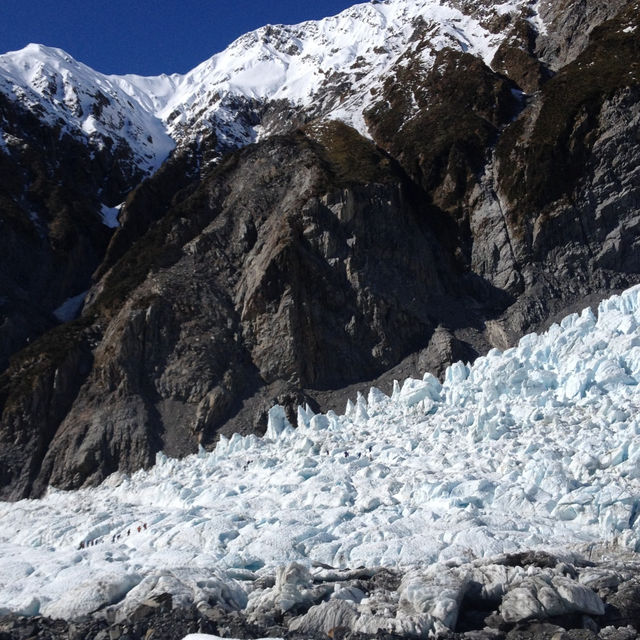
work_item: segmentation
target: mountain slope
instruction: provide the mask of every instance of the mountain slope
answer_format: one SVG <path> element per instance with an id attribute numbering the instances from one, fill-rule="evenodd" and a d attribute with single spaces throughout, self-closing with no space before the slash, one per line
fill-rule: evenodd
<path id="1" fill-rule="evenodd" d="M 130 162 L 140 170 L 146 172 L 155 170 L 164 161 L 174 145 L 153 112 L 144 108 L 139 101 L 120 89 L 118 82 L 80 63 L 60 49 L 31 44 L 22 50 L 0 56 L 0 91 L 38 115 L 40 123 L 60 127 L 60 134 L 85 139 L 90 147 L 122 147 L 121 155 L 131 155 Z"/>
<path id="2" fill-rule="evenodd" d="M 385 389 L 418 368 L 441 374 L 448 363 L 512 345 L 524 332 L 577 305 L 592 302 L 638 281 L 640 127 L 638 2 L 614 3 L 411 3 L 396 0 L 358 6 L 324 22 L 257 30 L 187 75 L 155 78 L 92 78 L 95 87 L 113 86 L 113 114 L 130 100 L 135 112 L 164 123 L 178 145 L 167 162 L 138 186 L 132 154 L 106 156 L 122 177 L 105 203 L 114 206 L 129 193 L 108 246 L 103 252 L 80 319 L 47 333 L 15 356 L 0 378 L 1 497 L 14 498 L 40 494 L 50 482 L 68 488 L 101 481 L 111 472 L 151 465 L 159 449 L 179 456 L 214 443 L 220 433 L 263 431 L 272 402 L 285 404 L 293 421 L 295 404 L 305 402 L 324 410 L 341 406 L 348 394 L 374 380 Z M 92 139 L 79 125 L 68 138 L 92 156 L 115 119 L 107 119 L 103 132 Z M 107 173 L 96 172 L 87 191 L 96 226 Z M 57 92 L 37 99 L 58 114 L 69 108 Z M 19 161 L 18 144 L 0 154 L 10 168 Z M 342 46 L 346 31 L 367 33 L 352 46 Z M 585 31 L 567 42 L 567 24 L 582 24 Z M 16 180 L 15 202 L 21 198 L 22 181 Z M 308 84 L 295 84 L 303 71 Z M 90 283 L 86 262 L 82 282 Z M 55 158 L 62 172 L 68 161 Z"/>
<path id="3" fill-rule="evenodd" d="M 504 25 L 521 16 L 535 26 L 541 21 L 524 0 L 496 7 L 486 3 L 470 11 L 468 6 L 442 5 L 434 0 L 405 1 L 391 0 L 356 5 L 336 16 L 291 26 L 269 25 L 242 37 L 185 75 L 149 77 L 133 76 L 105 76 L 86 67 L 61 50 L 35 45 L 0 57 L 0 69 L 4 80 L 0 90 L 39 111 L 51 123 L 62 120 L 69 129 L 97 140 L 109 138 L 132 149 L 134 161 L 145 171 L 157 167 L 171 149 L 167 134 L 179 143 L 215 134 L 220 152 L 242 146 L 268 134 L 288 130 L 298 122 L 318 117 L 341 120 L 367 135 L 362 114 L 383 84 L 388 69 L 409 51 L 415 50 L 420 39 L 428 33 L 428 46 L 419 47 L 423 64 L 431 65 L 437 52 L 447 47 L 466 52 L 490 63 L 500 45 L 511 36 L 511 30 Z"/>
<path id="4" fill-rule="evenodd" d="M 285 138 L 276 137 L 234 155 L 202 179 L 199 186 L 155 225 L 106 273 L 80 321 L 59 331 L 54 340 L 94 346 L 92 369 L 51 442 L 33 488 L 40 492 L 49 481 L 71 487 L 91 477 L 95 483 L 117 468 L 132 470 L 152 462 L 159 448 L 176 455 L 193 451 L 197 442 L 209 443 L 223 424 L 246 432 L 260 427 L 274 395 L 289 403 L 311 398 L 302 389 L 336 389 L 363 376 L 373 378 L 418 348 L 426 347 L 437 325 L 447 314 L 453 318 L 465 315 L 457 296 L 465 295 L 434 238 L 432 212 L 419 204 L 408 180 L 374 146 L 340 124 Z M 46 335 L 4 377 L 6 424 L 35 440 L 39 437 L 28 403 L 32 400 L 20 391 L 61 365 L 54 360 L 48 364 L 39 356 L 53 345 Z M 42 449 L 22 446 L 6 452 L 7 467 L 27 482 L 25 458 Z M 332 136 L 340 140 L 352 136 L 346 158 L 328 144 Z M 241 401 L 252 398 L 252 412 L 241 412 Z M 354 172 L 364 153 L 370 154 L 367 165 Z M 44 400 L 36 393 L 34 406 L 41 407 Z"/>
<path id="5" fill-rule="evenodd" d="M 198 169 L 218 160 L 220 155 L 269 135 L 289 131 L 313 118 L 340 119 L 368 136 L 362 114 L 383 83 L 387 71 L 413 44 L 420 33 L 429 32 L 428 47 L 421 49 L 421 59 L 429 66 L 437 50 L 447 46 L 481 55 L 486 63 L 509 32 L 499 32 L 489 24 L 506 10 L 483 7 L 470 13 L 466 7 L 442 6 L 429 0 L 416 3 L 390 2 L 361 4 L 328 19 L 291 26 L 267 26 L 240 38 L 228 48 L 186 74 L 146 78 L 137 76 L 106 76 L 87 67 L 59 49 L 35 45 L 0 56 L 0 92 L 8 101 L 0 119 L 0 157 L 6 168 L 2 183 L 13 186 L 4 210 L 21 209 L 20 219 L 44 217 L 39 231 L 44 245 L 28 249 L 29 261 L 60 264 L 45 221 L 61 217 L 57 203 L 49 203 L 45 192 L 34 205 L 27 192 L 31 180 L 39 186 L 43 182 L 25 174 L 23 150 L 40 150 L 43 135 L 52 141 L 63 138 L 75 147 L 73 152 L 60 150 L 46 162 L 47 173 L 57 172 L 56 181 L 78 194 L 64 195 L 70 201 L 82 200 L 83 219 L 92 219 L 106 211 L 111 228 L 115 226 L 115 208 L 141 179 L 158 168 L 176 145 L 194 155 L 185 172 L 197 174 Z M 94 257 L 69 263 L 69 268 L 80 275 L 72 283 L 63 278 L 53 301 L 29 308 L 28 300 L 40 299 L 43 284 L 53 281 L 52 271 L 46 268 L 38 279 L 25 280 L 9 259 L 1 266 L 7 282 L 3 290 L 10 302 L 5 313 L 10 320 L 3 332 L 0 362 L 4 368 L 10 354 L 56 323 L 55 311 L 67 300 L 79 297 L 89 287 L 89 278 L 104 252 L 105 233 L 97 229 L 102 240 L 88 239 Z M 138 217 L 115 241 L 106 264 L 111 264 L 159 215 Z M 78 180 L 78 166 L 92 173 L 90 180 Z M 27 122 L 18 112 L 34 114 L 39 123 Z M 515 3 L 508 11 L 521 13 L 525 4 Z M 30 243 L 22 236 L 11 245 Z M 33 134 L 35 127 L 47 133 Z M 174 174 L 177 183 L 186 183 Z"/>
<path id="6" fill-rule="evenodd" d="M 63 123 L 49 124 L 21 104 L 12 101 L 0 93 L 0 116 L 7 145 L 4 150 L 0 148 L 0 222 L 3 231 L 0 235 L 0 264 L 1 300 L 3 321 L 0 325 L 0 368 L 6 368 L 8 358 L 27 342 L 57 324 L 66 316 L 61 308 L 65 302 L 86 292 L 91 285 L 91 275 L 103 259 L 114 223 L 106 216 L 117 210 L 110 208 L 122 202 L 125 195 L 144 175 L 119 148 L 90 148 L 67 131 Z"/>
<path id="7" fill-rule="evenodd" d="M 586 47 L 591 29 L 614 15 L 628 3 L 623 0 L 611 2 L 565 3 L 513 0 L 507 3 L 451 1 L 445 5 L 435 0 L 379 0 L 355 6 L 329 18 L 292 25 L 269 25 L 247 34 L 185 75 L 137 76 L 105 76 L 80 63 L 60 49 L 34 45 L 0 56 L 0 91 L 36 111 L 45 123 L 63 123 L 66 130 L 99 146 L 111 138 L 114 144 L 131 148 L 133 162 L 143 171 L 153 171 L 167 156 L 174 145 L 215 134 L 220 150 L 228 151 L 275 132 L 282 132 L 312 118 L 338 119 L 369 135 L 362 115 L 382 89 L 391 68 L 416 55 L 425 71 L 435 64 L 437 52 L 450 49 L 472 55 L 519 82 L 527 68 L 537 67 L 543 78 L 572 61 Z"/>

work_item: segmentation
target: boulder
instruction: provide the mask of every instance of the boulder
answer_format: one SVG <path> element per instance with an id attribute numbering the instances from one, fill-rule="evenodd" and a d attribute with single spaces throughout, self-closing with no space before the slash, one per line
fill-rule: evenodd
<path id="1" fill-rule="evenodd" d="M 605 610 L 603 601 L 593 591 L 573 580 L 562 576 L 550 576 L 543 573 L 538 575 L 526 578 L 507 592 L 500 607 L 500 612 L 505 621 L 515 623 L 532 619 L 544 620 L 560 616 L 577 613 L 581 613 L 593 615 L 603 615 Z"/>
<path id="2" fill-rule="evenodd" d="M 399 591 L 399 611 L 408 615 L 427 615 L 441 622 L 446 628 L 455 629 L 460 607 L 469 583 L 469 575 L 451 570 L 440 574 L 427 576 L 419 572 L 410 572 L 403 578 Z"/>
<path id="3" fill-rule="evenodd" d="M 164 593 L 144 600 L 129 614 L 129 620 L 133 622 L 137 622 L 148 617 L 160 611 L 169 611 L 172 609 L 173 599 L 170 593 Z"/>
<path id="4" fill-rule="evenodd" d="M 344 627 L 352 629 L 358 617 L 358 613 L 354 603 L 340 599 L 334 599 L 311 607 L 306 614 L 291 621 L 289 626 L 289 630 L 303 634 L 322 634 L 329 635 L 332 630 Z"/>
<path id="5" fill-rule="evenodd" d="M 255 622 L 269 616 L 279 619 L 285 612 L 293 615 L 307 611 L 311 605 L 315 604 L 327 597 L 334 590 L 332 585 L 324 585 L 314 586 L 312 576 L 306 567 L 298 563 L 291 563 L 278 568 L 274 586 L 260 591 L 254 591 L 250 594 L 246 610 L 248 619 Z"/>
<path id="6" fill-rule="evenodd" d="M 640 632 L 640 583 L 637 579 L 624 582 L 618 586 L 617 590 L 606 598 L 606 609 L 604 619 L 604 624 L 619 627 L 630 625 Z"/>

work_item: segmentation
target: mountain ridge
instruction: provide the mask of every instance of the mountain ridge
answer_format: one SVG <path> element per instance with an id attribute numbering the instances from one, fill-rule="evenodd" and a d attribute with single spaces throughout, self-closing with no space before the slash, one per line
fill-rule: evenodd
<path id="1" fill-rule="evenodd" d="M 294 107 L 312 111 L 310 117 L 321 116 L 345 121 L 367 136 L 362 113 L 368 104 L 357 105 L 365 94 L 373 92 L 385 70 L 394 65 L 416 35 L 416 26 L 430 31 L 430 47 L 434 52 L 448 45 L 479 55 L 488 65 L 507 34 L 493 33 L 482 25 L 481 21 L 453 6 L 442 5 L 434 0 L 409 3 L 404 0 L 389 1 L 359 4 L 329 18 L 292 25 L 268 25 L 240 37 L 221 52 L 206 60 L 187 73 L 146 77 L 134 75 L 106 75 L 92 70 L 59 49 L 32 44 L 22 50 L 0 55 L 0 68 L 6 84 L 10 78 L 14 92 L 29 91 L 69 119 L 78 131 L 114 135 L 115 126 L 100 130 L 100 121 L 87 114 L 109 96 L 115 101 L 117 108 L 126 111 L 125 96 L 129 98 L 130 113 L 145 126 L 124 135 L 141 159 L 153 154 L 155 160 L 143 168 L 150 171 L 166 158 L 171 149 L 149 116 L 160 121 L 174 141 L 180 142 L 188 128 L 202 131 L 216 120 L 224 121 L 230 116 L 225 106 L 225 97 L 261 102 L 286 100 Z M 228 121 L 215 131 L 224 134 L 237 146 L 255 141 L 265 134 L 259 123 L 250 130 L 236 131 Z M 340 104 L 346 96 L 335 96 L 319 108 L 313 103 L 319 95 L 331 94 L 333 84 L 347 91 L 347 106 Z M 528 3 L 520 0 L 502 6 L 496 15 L 520 14 Z M 159 141 L 147 146 L 138 132 L 144 130 L 151 132 Z M 78 101 L 78 95 L 96 100 L 89 106 Z M 526 18 L 540 27 L 540 19 Z"/>

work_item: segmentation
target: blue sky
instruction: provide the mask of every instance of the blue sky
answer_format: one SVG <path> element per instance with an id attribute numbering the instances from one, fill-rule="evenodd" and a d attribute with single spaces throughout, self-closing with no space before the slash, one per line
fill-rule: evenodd
<path id="1" fill-rule="evenodd" d="M 325 0 L 321 2 L 286 0 L 153 0 L 0 0 L 0 53 L 23 48 L 30 42 L 60 47 L 82 62 L 104 73 L 133 73 L 149 75 L 187 71 L 220 50 L 243 33 L 268 23 L 295 23 L 338 13 L 359 0 Z"/>

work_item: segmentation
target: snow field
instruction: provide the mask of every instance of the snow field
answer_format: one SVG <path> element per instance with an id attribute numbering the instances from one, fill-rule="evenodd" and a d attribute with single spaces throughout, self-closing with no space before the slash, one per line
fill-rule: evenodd
<path id="1" fill-rule="evenodd" d="M 503 353 L 494 350 L 471 366 L 458 363 L 448 369 L 443 384 L 429 374 L 397 384 L 390 398 L 375 388 L 348 405 L 345 415 L 318 415 L 300 407 L 297 430 L 290 426 L 281 407 L 271 409 L 266 437 L 223 437 L 214 451 L 175 461 L 159 454 L 155 468 L 126 477 L 114 475 L 98 488 L 71 492 L 50 491 L 45 498 L 0 505 L 0 610 L 65 617 L 77 616 L 123 598 L 125 608 L 152 594 L 170 590 L 176 603 L 197 601 L 214 592 L 232 608 L 243 608 L 247 598 L 243 582 L 292 562 L 320 563 L 343 568 L 361 566 L 413 567 L 479 558 L 530 549 L 564 549 L 605 540 L 635 551 L 639 546 L 637 515 L 640 491 L 640 286 L 602 303 L 597 317 L 589 310 L 568 317 L 541 336 L 524 336 L 518 346 Z M 80 541 L 102 540 L 81 550 Z"/>

